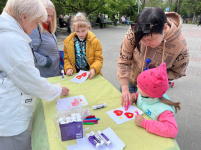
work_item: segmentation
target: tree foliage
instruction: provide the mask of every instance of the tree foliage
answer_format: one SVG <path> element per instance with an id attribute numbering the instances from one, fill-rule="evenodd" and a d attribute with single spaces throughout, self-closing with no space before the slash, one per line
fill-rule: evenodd
<path id="1" fill-rule="evenodd" d="M 114 16 L 118 14 L 121 16 L 122 15 L 126 15 L 130 17 L 133 16 L 135 16 L 137 12 L 137 3 L 135 1 L 131 0 L 108 0 L 108 1 L 107 5 L 108 3 L 105 13 L 109 14 L 113 20 L 114 18 Z"/>
<path id="2" fill-rule="evenodd" d="M 68 12 L 71 13 L 84 12 L 88 15 L 87 16 L 91 13 L 100 9 L 104 7 L 106 7 L 107 1 L 108 0 L 52 0 L 54 4 L 58 7 L 60 6 L 61 7 L 65 9 L 67 13 Z"/>
<path id="3" fill-rule="evenodd" d="M 1 13 L 2 12 L 4 7 L 5 7 L 7 0 L 0 0 L 0 15 Z"/>
<path id="4" fill-rule="evenodd" d="M 149 7 L 156 7 L 161 8 L 161 0 L 146 0 L 146 5 L 144 6 Z"/>
<path id="5" fill-rule="evenodd" d="M 194 14 L 192 23 L 195 23 L 196 19 L 196 15 L 200 12 L 198 11 L 201 11 L 201 1 L 199 0 L 183 0 L 182 5 L 182 7 L 186 10 L 188 14 L 193 13 Z"/>

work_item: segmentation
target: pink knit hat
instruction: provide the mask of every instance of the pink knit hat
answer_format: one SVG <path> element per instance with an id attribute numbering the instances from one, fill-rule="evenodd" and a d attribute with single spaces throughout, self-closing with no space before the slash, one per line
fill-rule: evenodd
<path id="1" fill-rule="evenodd" d="M 163 96 L 168 89 L 169 85 L 168 84 L 168 80 L 166 67 L 166 63 L 162 63 L 159 67 L 160 68 L 155 68 L 144 71 L 138 76 L 137 81 L 138 87 L 145 93 L 151 97 L 155 98 L 159 98 Z"/>

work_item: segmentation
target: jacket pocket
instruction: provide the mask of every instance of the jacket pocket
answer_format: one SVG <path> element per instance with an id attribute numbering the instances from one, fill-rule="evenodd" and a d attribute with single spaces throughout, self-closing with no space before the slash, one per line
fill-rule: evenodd
<path id="1" fill-rule="evenodd" d="M 22 92 L 21 93 L 21 116 L 22 120 L 27 120 L 29 121 L 32 115 L 33 109 L 34 107 L 34 103 L 35 99 L 30 95 L 26 93 Z"/>

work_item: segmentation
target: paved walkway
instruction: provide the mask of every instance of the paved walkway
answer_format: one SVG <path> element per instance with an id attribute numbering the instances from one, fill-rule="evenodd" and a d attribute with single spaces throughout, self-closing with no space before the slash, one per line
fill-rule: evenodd
<path id="1" fill-rule="evenodd" d="M 188 75 L 175 81 L 175 87 L 171 88 L 167 92 L 171 100 L 181 102 L 182 110 L 176 114 L 176 118 L 178 125 L 179 132 L 176 139 L 181 149 L 182 150 L 201 150 L 201 27 L 197 27 L 196 25 L 183 24 L 182 32 L 186 39 L 189 46 L 190 54 L 190 62 L 186 74 Z M 105 79 L 107 79 L 115 88 L 119 89 L 120 85 L 119 81 L 117 77 L 117 61 L 118 59 L 120 46 L 126 32 L 127 32 L 128 28 L 127 26 L 119 26 L 115 27 L 111 26 L 103 29 L 96 28 L 98 29 L 92 29 L 92 31 L 97 37 L 100 41 L 102 45 L 103 49 L 103 53 L 104 61 L 102 71 Z M 62 41 L 62 40 L 66 38 L 67 34 L 61 34 L 57 37 Z M 63 50 L 63 45 L 61 41 L 58 47 Z"/>

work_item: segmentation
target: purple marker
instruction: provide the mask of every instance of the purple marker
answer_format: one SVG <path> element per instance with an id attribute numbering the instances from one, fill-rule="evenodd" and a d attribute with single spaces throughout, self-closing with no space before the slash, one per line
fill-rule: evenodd
<path id="1" fill-rule="evenodd" d="M 64 70 L 61 70 L 62 79 L 66 78 L 64 76 Z"/>
<path id="2" fill-rule="evenodd" d="M 92 136 L 88 133 L 87 132 L 86 137 L 97 149 L 101 148 L 100 142 L 99 144 L 97 141 L 92 137 L 94 136 Z"/>
<path id="3" fill-rule="evenodd" d="M 91 130 L 90 135 L 93 136 L 96 141 L 101 144 L 102 148 L 103 147 L 107 144 L 99 137 L 101 136 L 99 136 L 92 131 Z"/>
<path id="4" fill-rule="evenodd" d="M 99 130 L 97 133 L 105 143 L 109 146 L 112 144 L 110 140 Z"/>

